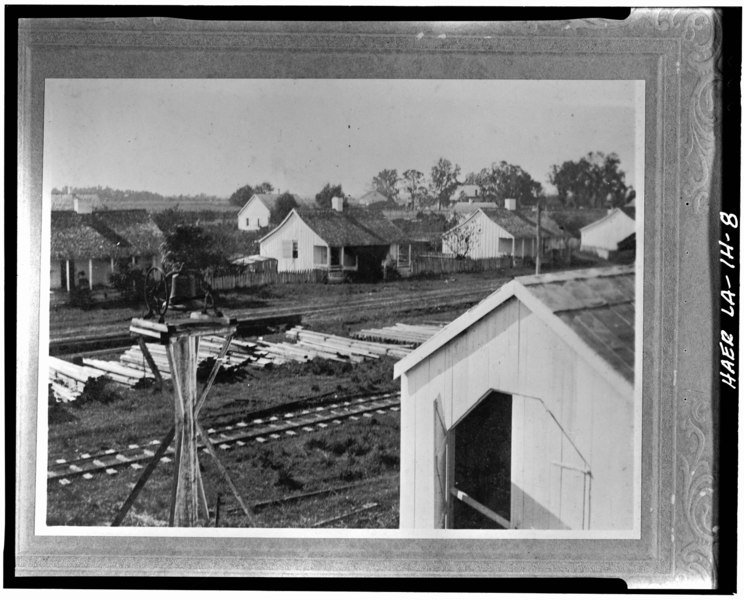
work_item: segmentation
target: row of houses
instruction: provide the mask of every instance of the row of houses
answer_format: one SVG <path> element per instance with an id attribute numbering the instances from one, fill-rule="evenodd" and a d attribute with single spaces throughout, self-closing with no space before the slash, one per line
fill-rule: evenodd
<path id="1" fill-rule="evenodd" d="M 333 198 L 333 209 L 319 209 L 305 203 L 292 210 L 280 224 L 259 240 L 260 255 L 278 260 L 278 271 L 298 271 L 318 269 L 353 271 L 366 270 L 375 265 L 391 261 L 399 270 L 410 263 L 412 249 L 416 242 L 378 212 L 347 205 L 341 198 Z M 459 224 L 441 235 L 443 254 L 474 259 L 510 256 L 521 259 L 535 259 L 538 251 L 536 214 L 518 211 L 514 200 L 506 202 L 506 209 L 489 204 L 476 207 L 468 213 L 463 212 Z M 633 250 L 635 239 L 634 206 L 610 210 L 607 216 L 581 229 L 581 250 L 612 259 L 620 249 Z M 540 250 L 542 256 L 579 244 L 548 215 L 542 215 L 540 221 Z M 246 204 L 252 215 L 258 215 L 260 206 L 267 221 L 275 200 L 256 195 Z M 259 222 L 262 216 L 245 216 L 246 222 Z"/>
<path id="2" fill-rule="evenodd" d="M 87 212 L 80 213 L 73 210 L 57 210 L 52 212 L 51 223 L 50 268 L 50 288 L 70 291 L 82 284 L 92 290 L 94 286 L 109 286 L 111 273 L 128 264 L 144 267 L 160 265 L 160 247 L 164 239 L 163 234 L 145 210 L 130 210 Z"/>

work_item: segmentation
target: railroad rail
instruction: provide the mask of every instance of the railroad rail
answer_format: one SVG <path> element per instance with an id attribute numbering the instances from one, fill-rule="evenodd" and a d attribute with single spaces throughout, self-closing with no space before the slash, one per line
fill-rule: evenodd
<path id="1" fill-rule="evenodd" d="M 238 319 L 238 334 L 249 335 L 248 324 L 266 322 L 275 325 L 285 324 L 294 325 L 299 324 L 299 317 L 306 318 L 324 315 L 363 311 L 367 309 L 383 308 L 387 306 L 396 309 L 414 306 L 423 308 L 459 306 L 466 303 L 478 301 L 502 285 L 507 279 L 500 278 L 484 286 L 473 286 L 465 290 L 448 290 L 414 291 L 404 294 L 375 294 L 373 298 L 345 299 L 343 303 L 329 302 L 314 304 L 294 304 L 283 307 L 243 310 L 231 310 L 230 315 Z M 122 345 L 130 338 L 121 334 L 121 325 L 96 324 L 83 328 L 56 329 L 50 332 L 50 354 L 70 354 L 81 351 L 85 348 L 100 348 L 107 344 Z M 92 330 L 102 332 L 97 335 L 89 335 Z"/>
<path id="2" fill-rule="evenodd" d="M 270 416 L 254 419 L 249 422 L 241 421 L 209 428 L 207 433 L 212 444 L 223 450 L 245 446 L 248 442 L 265 443 L 280 439 L 321 431 L 331 426 L 372 417 L 377 414 L 399 411 L 400 397 L 399 392 L 391 392 L 331 403 Z M 155 454 L 153 449 L 160 445 L 160 439 L 139 444 L 130 444 L 126 448 L 105 450 L 93 453 L 83 453 L 73 458 L 50 458 L 48 464 L 47 481 L 57 481 L 62 485 L 69 485 L 73 478 L 91 479 L 96 473 L 117 474 L 119 469 L 126 467 L 138 470 L 144 467 L 141 463 L 149 461 Z M 160 460 L 164 462 L 171 462 L 175 449 L 172 445 Z M 207 451 L 202 442 L 200 450 Z"/>

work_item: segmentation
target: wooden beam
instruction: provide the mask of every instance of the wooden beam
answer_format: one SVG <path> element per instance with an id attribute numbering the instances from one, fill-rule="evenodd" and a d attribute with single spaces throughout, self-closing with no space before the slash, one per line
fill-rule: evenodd
<path id="1" fill-rule="evenodd" d="M 66 259 L 65 264 L 66 262 L 66 286 L 67 292 L 71 292 L 70 273 L 70 263 L 69 259 Z"/>
<path id="2" fill-rule="evenodd" d="M 159 369 L 152 356 L 148 347 L 147 346 L 143 337 L 139 335 L 138 340 L 139 347 L 146 361 L 156 380 L 159 389 L 162 390 L 163 384 L 163 379 Z"/>
<path id="3" fill-rule="evenodd" d="M 199 469 L 196 418 L 196 365 L 198 353 L 198 337 L 183 335 L 170 339 L 166 347 L 170 363 L 174 390 L 175 410 L 175 422 L 177 446 L 177 467 L 172 512 L 173 526 L 192 527 L 199 524 L 200 492 L 200 481 L 201 475 Z"/>
<path id="4" fill-rule="evenodd" d="M 451 496 L 452 495 L 488 518 L 503 526 L 504 528 L 511 529 L 512 527 L 511 523 L 506 519 L 486 506 L 480 503 L 461 490 L 459 490 L 453 486 L 450 489 Z"/>
<path id="5" fill-rule="evenodd" d="M 227 484 L 237 501 L 245 515 L 249 520 L 252 526 L 256 526 L 256 522 L 255 517 L 233 482 L 227 470 L 221 462 L 214 447 L 208 435 L 197 421 L 196 425 L 198 433 L 208 452 L 215 462 L 218 470 Z"/>
<path id="6" fill-rule="evenodd" d="M 140 476 L 134 487 L 114 518 L 111 524 L 112 527 L 120 526 L 131 507 L 136 500 L 144 486 L 166 452 L 175 436 L 175 427 L 172 427 L 161 442 L 157 450 Z"/>
<path id="7" fill-rule="evenodd" d="M 92 290 L 93 288 L 93 259 L 89 257 L 88 266 L 88 275 L 89 289 Z"/>

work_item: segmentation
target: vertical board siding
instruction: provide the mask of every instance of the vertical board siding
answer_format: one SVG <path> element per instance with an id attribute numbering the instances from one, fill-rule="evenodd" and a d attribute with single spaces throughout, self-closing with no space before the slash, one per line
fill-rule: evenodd
<path id="1" fill-rule="evenodd" d="M 328 245 L 315 232 L 306 225 L 296 213 L 291 213 L 290 218 L 278 229 L 260 244 L 260 255 L 278 259 L 278 271 L 308 271 L 322 266 L 314 263 L 314 246 L 324 246 Z M 298 241 L 298 259 L 283 257 L 282 247 L 282 241 Z"/>
<path id="2" fill-rule="evenodd" d="M 513 395 L 512 436 L 512 519 L 522 528 L 581 528 L 586 512 L 583 474 L 552 464 L 561 462 L 583 468 L 583 462 L 566 435 L 575 443 L 592 468 L 591 529 L 630 529 L 633 524 L 633 398 L 615 389 L 541 320 L 516 299 L 512 298 L 406 373 L 406 394 L 409 411 L 406 424 L 401 433 L 401 470 L 403 479 L 414 479 L 405 483 L 407 494 L 401 494 L 401 515 L 411 515 L 412 527 L 423 528 L 434 527 L 433 400 L 440 393 L 449 427 L 458 422 L 490 389 Z M 550 412 L 566 431 L 562 432 Z"/>

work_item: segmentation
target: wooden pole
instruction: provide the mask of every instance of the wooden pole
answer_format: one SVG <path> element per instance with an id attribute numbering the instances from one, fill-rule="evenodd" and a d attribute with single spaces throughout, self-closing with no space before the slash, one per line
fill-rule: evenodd
<path id="1" fill-rule="evenodd" d="M 89 278 L 89 289 L 92 290 L 93 288 L 93 259 L 89 258 L 88 270 Z"/>
<path id="2" fill-rule="evenodd" d="M 174 527 L 191 527 L 201 524 L 199 513 L 203 505 L 203 490 L 199 466 L 196 415 L 197 395 L 196 369 L 198 353 L 198 336 L 180 335 L 170 338 L 166 347 L 171 369 L 171 374 L 174 387 L 176 440 L 176 466 L 175 485 L 172 510 Z M 203 516 L 204 520 L 208 519 L 208 514 Z"/>
<path id="3" fill-rule="evenodd" d="M 162 390 L 163 385 L 163 381 L 162 376 L 150 352 L 149 348 L 147 348 L 144 338 L 140 335 L 138 338 L 138 343 L 141 351 L 149 367 L 152 372 L 155 379 L 158 385 L 158 389 Z"/>
<path id="4" fill-rule="evenodd" d="M 541 266 L 541 206 L 539 198 L 537 204 L 537 219 L 536 217 L 537 227 L 536 237 L 537 243 L 537 248 L 535 256 L 536 274 L 539 275 Z"/>
<path id="5" fill-rule="evenodd" d="M 66 266 L 66 286 L 67 292 L 70 292 L 71 288 L 70 277 L 70 262 L 67 258 L 65 262 Z"/>

